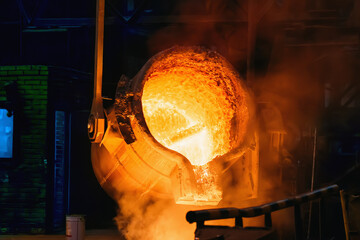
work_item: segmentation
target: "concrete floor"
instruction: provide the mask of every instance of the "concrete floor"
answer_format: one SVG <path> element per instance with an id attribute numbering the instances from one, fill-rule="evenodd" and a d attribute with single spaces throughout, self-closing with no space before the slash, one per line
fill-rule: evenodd
<path id="1" fill-rule="evenodd" d="M 125 240 L 125 238 L 116 230 L 86 230 L 85 239 L 86 240 Z M 0 235 L 0 240 L 64 240 L 66 239 L 65 235 Z"/>

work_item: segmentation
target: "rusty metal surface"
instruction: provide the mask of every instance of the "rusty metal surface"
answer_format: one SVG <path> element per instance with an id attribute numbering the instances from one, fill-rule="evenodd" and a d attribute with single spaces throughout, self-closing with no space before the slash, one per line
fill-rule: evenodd
<path id="1" fill-rule="evenodd" d="M 132 100 L 132 95 L 130 91 L 130 79 L 123 75 L 122 75 L 118 83 L 115 98 L 115 113 L 116 117 L 119 127 L 121 133 L 126 143 L 130 144 L 136 141 L 135 135 L 131 126 L 130 117 L 132 114 L 131 104 Z"/>

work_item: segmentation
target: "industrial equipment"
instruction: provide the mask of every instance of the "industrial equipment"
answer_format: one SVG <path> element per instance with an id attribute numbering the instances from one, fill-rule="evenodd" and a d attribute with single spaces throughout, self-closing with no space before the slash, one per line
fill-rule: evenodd
<path id="1" fill-rule="evenodd" d="M 224 174 L 235 174 L 241 184 L 242 191 L 247 198 L 256 197 L 258 182 L 258 146 L 255 128 L 253 123 L 254 109 L 251 96 L 239 75 L 226 59 L 216 52 L 200 47 L 174 47 L 157 54 L 148 61 L 133 79 L 122 76 L 117 87 L 114 106 L 106 110 L 107 128 L 104 136 L 100 142 L 92 142 L 92 161 L 95 174 L 102 187 L 115 199 L 119 199 L 123 192 L 135 192 L 154 195 L 163 198 L 174 198 L 177 204 L 216 205 L 222 200 L 222 188 L 225 183 L 221 180 Z M 235 172 L 227 171 L 240 158 L 243 165 Z"/>

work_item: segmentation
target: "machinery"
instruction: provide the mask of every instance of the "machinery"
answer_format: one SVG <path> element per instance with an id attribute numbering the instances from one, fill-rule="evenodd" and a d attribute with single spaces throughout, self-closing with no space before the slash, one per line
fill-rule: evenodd
<path id="1" fill-rule="evenodd" d="M 227 60 L 214 51 L 199 47 L 175 47 L 159 53 L 150 59 L 133 79 L 129 80 L 126 76 L 122 76 L 117 87 L 114 106 L 104 110 L 101 96 L 102 82 L 102 65 L 104 22 L 104 0 L 98 0 L 97 7 L 94 97 L 88 124 L 88 132 L 92 145 L 92 163 L 95 174 L 101 186 L 116 200 L 125 192 L 135 192 L 139 194 L 149 194 L 162 198 L 173 198 L 178 204 L 216 205 L 221 201 L 224 188 L 228 188 L 230 180 L 236 174 L 237 183 L 232 183 L 232 188 L 240 188 L 244 198 L 256 197 L 258 185 L 258 142 L 254 124 L 254 108 L 251 96 L 240 76 Z M 241 162 L 236 172 L 229 169 L 241 158 Z M 231 178 L 222 178 L 226 174 Z"/>
<path id="2" fill-rule="evenodd" d="M 226 183 L 221 179 L 224 174 L 236 174 L 241 183 L 241 188 L 247 198 L 256 196 L 258 183 L 258 148 L 255 129 L 251 121 L 254 115 L 254 107 L 249 93 L 241 79 L 231 65 L 218 53 L 199 47 L 175 47 L 159 53 L 150 59 L 133 79 L 122 76 L 117 87 L 114 106 L 106 110 L 107 128 L 103 137 L 95 137 L 92 144 L 92 162 L 95 174 L 102 187 L 115 199 L 119 198 L 123 192 L 135 192 L 154 195 L 161 198 L 174 198 L 176 203 L 198 205 L 216 205 L 222 200 L 222 189 Z M 241 157 L 243 166 L 235 173 L 228 170 Z M 91 114 L 88 126 L 92 126 L 93 118 L 97 114 Z"/>

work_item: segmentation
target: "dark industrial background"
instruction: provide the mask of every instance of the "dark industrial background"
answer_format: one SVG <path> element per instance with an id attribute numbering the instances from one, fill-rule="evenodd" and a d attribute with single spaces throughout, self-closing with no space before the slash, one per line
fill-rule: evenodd
<path id="1" fill-rule="evenodd" d="M 315 128 L 317 136 L 315 179 L 315 188 L 326 184 L 337 183 L 347 189 L 359 189 L 360 111 L 359 85 L 360 81 L 360 0 L 260 0 L 251 2 L 236 0 L 169 1 L 165 0 L 106 0 L 103 93 L 105 104 L 110 105 L 115 95 L 116 84 L 122 74 L 133 77 L 149 57 L 162 50 L 175 45 L 200 45 L 216 50 L 230 61 L 253 89 L 255 98 L 270 100 L 279 107 L 288 131 L 289 141 L 286 146 L 299 175 L 296 180 L 294 193 L 299 193 L 310 189 Z M 116 205 L 101 188 L 93 174 L 90 157 L 90 143 L 87 136 L 87 120 L 91 107 L 94 65 L 95 26 L 96 0 L 16 0 L 0 2 L 0 98 L 1 108 L 9 107 L 14 112 L 14 157 L 10 159 L 0 159 L 0 234 L 17 233 L 36 233 L 64 231 L 65 214 L 86 214 L 87 228 L 115 228 L 112 218 L 116 215 Z"/>

